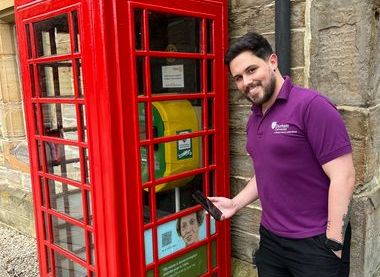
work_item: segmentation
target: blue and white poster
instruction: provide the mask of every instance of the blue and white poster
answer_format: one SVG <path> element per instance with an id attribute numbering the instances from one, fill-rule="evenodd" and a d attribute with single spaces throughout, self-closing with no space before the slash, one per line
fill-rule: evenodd
<path id="1" fill-rule="evenodd" d="M 190 214 L 158 226 L 157 231 L 158 253 L 158 258 L 160 259 L 175 252 L 184 248 L 189 245 L 206 238 L 206 223 L 204 211 L 198 211 L 198 212 Z M 152 231 L 151 229 L 145 231 L 144 235 L 145 243 L 145 254 L 146 264 L 149 264 L 153 262 L 153 254 Z M 215 234 L 215 221 L 211 216 L 210 221 L 210 233 Z"/>

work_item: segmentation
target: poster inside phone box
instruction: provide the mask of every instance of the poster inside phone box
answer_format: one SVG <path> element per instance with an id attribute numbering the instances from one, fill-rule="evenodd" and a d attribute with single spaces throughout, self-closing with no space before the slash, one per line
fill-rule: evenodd
<path id="1" fill-rule="evenodd" d="M 198 276 L 207 271 L 207 245 L 203 245 L 195 249 L 164 264 L 159 267 L 160 276 Z M 160 259 L 176 252 L 186 247 L 186 240 L 190 236 L 189 231 L 182 233 L 178 230 L 178 221 L 192 215 L 196 218 L 196 213 L 194 213 L 189 215 L 163 224 L 157 227 L 158 258 Z M 153 262 L 153 251 L 152 230 L 149 229 L 144 232 L 145 246 L 145 260 L 147 265 Z M 205 217 L 201 222 L 197 222 L 198 227 L 191 229 L 198 233 L 192 235 L 197 238 L 197 242 L 206 238 L 206 231 L 207 221 Z M 215 220 L 210 216 L 210 235 L 215 234 Z M 216 264 L 215 253 L 213 253 L 213 264 Z M 212 252 L 215 252 L 215 243 L 212 246 Z M 149 272 L 146 276 L 150 276 Z"/>

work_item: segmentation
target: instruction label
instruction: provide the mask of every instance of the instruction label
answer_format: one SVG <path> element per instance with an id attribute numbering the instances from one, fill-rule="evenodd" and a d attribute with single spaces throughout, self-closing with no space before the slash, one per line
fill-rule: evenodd
<path id="1" fill-rule="evenodd" d="M 192 147 L 192 139 L 190 138 L 186 138 L 188 139 L 185 139 L 177 141 L 177 159 L 180 160 L 192 158 L 193 154 Z M 191 129 L 186 129 L 188 130 L 177 131 L 177 134 L 187 134 L 191 132 Z"/>
<path id="2" fill-rule="evenodd" d="M 162 82 L 163 88 L 183 88 L 184 86 L 184 66 L 182 65 L 171 65 L 167 66 L 162 66 Z"/>

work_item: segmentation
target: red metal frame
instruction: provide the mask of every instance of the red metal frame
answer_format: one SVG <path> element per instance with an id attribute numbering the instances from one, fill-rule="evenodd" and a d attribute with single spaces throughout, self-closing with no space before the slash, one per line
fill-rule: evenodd
<path id="1" fill-rule="evenodd" d="M 16 14 L 20 57 L 24 91 L 24 99 L 31 163 L 31 172 L 33 184 L 37 236 L 39 247 L 40 272 L 42 276 L 58 276 L 60 272 L 56 268 L 57 255 L 61 255 L 85 268 L 88 276 L 95 272 L 95 266 L 91 264 L 91 255 L 90 236 L 93 236 L 94 228 L 90 223 L 88 196 L 92 193 L 93 187 L 86 182 L 86 160 L 84 153 L 88 151 L 89 145 L 83 138 L 84 127 L 81 118 L 87 104 L 84 98 L 80 98 L 78 91 L 79 86 L 77 78 L 73 78 L 73 85 L 74 95 L 70 98 L 47 98 L 42 96 L 39 84 L 38 65 L 66 61 L 71 62 L 73 74 L 76 77 L 78 61 L 83 59 L 81 52 L 74 53 L 74 47 L 73 12 L 78 13 L 79 33 L 83 33 L 81 18 L 83 4 L 78 1 L 63 1 L 59 3 L 55 3 L 50 6 L 51 10 L 47 11 L 41 1 L 34 6 L 28 3 L 28 10 L 16 5 Z M 34 22 L 52 18 L 61 15 L 66 15 L 70 34 L 70 54 L 37 57 L 35 42 Z M 47 136 L 44 132 L 41 104 L 70 104 L 74 105 L 77 116 L 77 132 L 78 140 L 69 140 L 57 137 Z M 79 155 L 80 173 L 80 180 L 73 180 L 49 173 L 44 147 L 45 143 L 77 147 Z M 77 188 L 81 193 L 83 209 L 83 218 L 79 220 L 57 211 L 51 205 L 50 192 L 52 188 L 49 182 L 63 182 Z M 66 228 L 80 228 L 84 233 L 83 241 L 86 251 L 84 260 L 69 250 L 55 244 L 52 223 L 52 217 L 65 222 Z M 30 37 L 26 35 L 24 28 L 28 28 Z M 68 243 L 72 238 L 67 238 Z"/>
<path id="2" fill-rule="evenodd" d="M 153 270 L 158 277 L 159 266 L 202 245 L 207 245 L 208 259 L 208 271 L 202 276 L 230 276 L 230 242 L 229 221 L 218 223 L 215 235 L 210 233 L 209 227 L 205 239 L 159 260 L 157 253 L 157 226 L 199 210 L 199 205 L 159 219 L 151 211 L 151 222 L 144 225 L 142 210 L 142 191 L 149 188 L 152 210 L 156 206 L 154 187 L 158 184 L 201 173 L 204 177 L 204 192 L 209 195 L 209 175 L 213 173 L 215 180 L 215 194 L 229 196 L 227 72 L 223 64 L 223 57 L 227 43 L 227 1 L 174 0 L 170 1 L 154 0 L 121 1 L 115 0 L 70 0 L 50 1 L 16 0 L 16 17 L 27 127 L 30 149 L 31 169 L 41 276 L 60 276 L 55 270 L 55 252 L 84 267 L 89 277 L 94 273 L 98 276 L 144 276 L 148 270 Z M 152 102 L 180 99 L 198 99 L 202 101 L 202 129 L 188 134 L 153 138 L 152 128 L 148 128 L 147 139 L 140 141 L 139 134 L 138 103 L 145 103 L 147 107 L 147 126 L 152 126 Z M 179 53 L 149 50 L 148 23 L 147 11 L 155 11 L 199 18 L 201 22 L 201 50 L 197 53 Z M 150 57 L 189 58 L 199 60 L 201 65 L 201 91 L 183 94 L 160 95 L 152 94 L 150 83 Z M 155 144 L 197 137 L 201 137 L 203 148 L 202 158 L 203 164 L 200 168 L 158 179 L 154 179 L 154 165 L 153 148 Z M 77 59 L 81 60 L 84 97 L 78 96 L 79 84 L 76 77 L 73 84 L 75 95 L 70 98 L 42 98 L 38 82 L 38 64 L 67 60 L 72 62 L 73 77 L 80 70 L 76 66 Z M 68 15 L 71 50 L 70 54 L 37 57 L 34 41 L 33 23 L 62 14 Z M 83 138 L 82 120 L 77 115 L 78 141 L 43 135 L 42 104 L 75 104 L 76 114 L 80 116 L 82 108 L 86 110 L 87 142 Z M 81 179 L 77 181 L 49 173 L 44 150 L 37 148 L 46 142 L 74 146 L 80 150 L 79 160 L 81 171 Z M 49 180 L 63 182 L 78 188 L 82 193 L 83 221 L 75 219 L 50 207 Z M 85 234 L 86 260 L 82 259 L 54 243 L 53 216 L 80 228 Z M 135 50 L 134 33 L 134 8 L 143 10 L 143 50 Z M 145 57 L 145 96 L 137 95 L 136 56 Z M 140 162 L 140 146 L 148 147 L 151 180 L 142 185 Z M 152 263 L 146 266 L 144 252 L 144 232 L 152 228 L 154 258 Z M 76 11 L 79 23 L 80 43 L 80 52 L 74 53 L 74 38 L 71 11 Z M 213 52 L 207 54 L 207 20 L 212 23 Z M 207 64 L 213 64 L 212 86 L 214 91 L 207 92 Z M 216 242 L 217 256 L 217 267 L 211 268 L 211 242 Z M 83 150 L 88 152 L 91 182 L 87 184 L 85 176 L 86 162 Z M 95 242 L 96 264 L 91 264 L 91 247 L 90 234 Z M 209 129 L 209 102 L 213 102 L 213 126 Z M 213 139 L 214 155 L 213 162 L 209 161 L 209 139 Z M 29 28 L 32 57 L 28 55 L 28 39 L 25 28 Z M 93 225 L 90 222 L 89 207 L 92 202 Z M 34 120 L 35 112 L 38 120 L 37 130 Z M 38 163 L 41 155 L 43 164 Z M 208 227 L 211 220 L 207 217 Z"/>

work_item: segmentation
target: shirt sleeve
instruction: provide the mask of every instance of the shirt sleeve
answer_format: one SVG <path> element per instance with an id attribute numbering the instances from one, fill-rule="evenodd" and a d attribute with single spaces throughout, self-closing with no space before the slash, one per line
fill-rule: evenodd
<path id="1" fill-rule="evenodd" d="M 306 134 L 308 140 L 313 150 L 318 161 L 322 165 L 345 154 L 352 152 L 352 149 L 348 133 L 341 117 L 335 106 L 322 96 L 318 95 L 311 100 L 306 110 L 304 119 Z"/>

